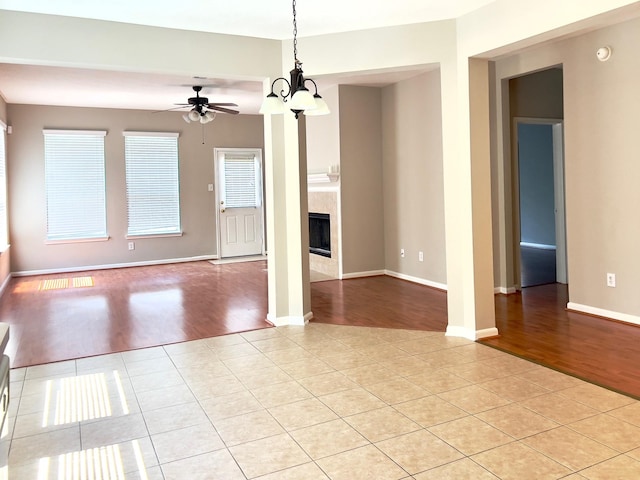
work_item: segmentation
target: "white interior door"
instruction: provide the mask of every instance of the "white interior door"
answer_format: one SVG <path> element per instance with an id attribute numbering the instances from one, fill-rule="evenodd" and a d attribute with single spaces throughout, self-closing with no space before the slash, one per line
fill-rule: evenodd
<path id="1" fill-rule="evenodd" d="M 264 246 L 262 186 L 262 170 L 261 151 L 257 149 L 215 149 L 216 169 L 218 222 L 220 258 L 256 255 L 262 254 Z"/>

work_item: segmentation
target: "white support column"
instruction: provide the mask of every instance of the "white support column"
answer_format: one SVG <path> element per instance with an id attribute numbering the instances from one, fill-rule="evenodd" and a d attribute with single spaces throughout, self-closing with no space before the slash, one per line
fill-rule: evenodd
<path id="1" fill-rule="evenodd" d="M 493 292 L 493 273 L 490 164 L 488 63 L 484 60 L 463 58 L 457 61 L 453 59 L 441 65 L 442 80 L 443 146 L 448 302 L 448 320 L 447 335 L 464 337 L 473 340 L 498 334 L 495 324 L 495 312 Z"/>
<path id="2" fill-rule="evenodd" d="M 308 269 L 308 239 L 306 246 L 304 239 L 308 238 L 302 230 L 308 227 L 305 220 L 307 214 L 306 193 L 301 190 L 302 186 L 306 186 L 306 166 L 301 165 L 299 151 L 298 122 L 290 111 L 281 115 L 264 116 L 265 142 L 265 180 L 268 269 L 268 311 L 267 320 L 277 326 L 290 325 L 305 325 L 311 317 L 310 306 L 310 287 Z M 270 91 L 270 80 L 265 80 L 266 92 Z"/>

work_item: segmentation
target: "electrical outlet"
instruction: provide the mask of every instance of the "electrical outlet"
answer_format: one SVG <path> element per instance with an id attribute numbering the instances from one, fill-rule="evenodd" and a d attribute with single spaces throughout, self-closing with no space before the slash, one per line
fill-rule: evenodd
<path id="1" fill-rule="evenodd" d="M 405 256 L 405 251 L 406 250 L 402 249 L 401 248 L 400 253 L 401 258 L 404 258 Z"/>
<path id="2" fill-rule="evenodd" d="M 606 276 L 607 282 L 607 286 L 610 287 L 616 287 L 616 275 L 613 273 L 607 273 Z"/>
<path id="3" fill-rule="evenodd" d="M 128 250 L 135 250 L 135 243 L 133 242 L 128 242 Z"/>
<path id="4" fill-rule="evenodd" d="M 418 258 L 420 262 L 423 262 L 424 260 L 424 255 L 422 251 L 419 251 L 419 253 Z"/>

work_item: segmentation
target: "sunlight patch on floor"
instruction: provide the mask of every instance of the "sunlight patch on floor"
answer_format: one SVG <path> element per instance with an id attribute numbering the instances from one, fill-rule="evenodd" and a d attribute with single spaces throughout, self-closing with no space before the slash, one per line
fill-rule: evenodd
<path id="1" fill-rule="evenodd" d="M 38 285 L 38 291 L 58 290 L 61 289 L 73 288 L 94 287 L 94 279 L 90 276 L 86 276 L 84 277 L 61 278 L 55 279 L 49 279 L 40 281 Z"/>

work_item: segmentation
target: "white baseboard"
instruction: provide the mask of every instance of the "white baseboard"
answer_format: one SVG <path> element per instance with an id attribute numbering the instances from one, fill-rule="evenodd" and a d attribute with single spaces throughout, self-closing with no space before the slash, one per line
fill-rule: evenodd
<path id="1" fill-rule="evenodd" d="M 517 292 L 515 291 L 517 291 L 515 287 L 494 287 L 494 294 L 512 294 Z"/>
<path id="2" fill-rule="evenodd" d="M 4 294 L 9 283 L 13 275 L 12 273 L 9 273 L 0 287 L 0 296 L 1 298 Z"/>
<path id="3" fill-rule="evenodd" d="M 599 316 L 637 325 L 640 325 L 640 316 L 631 315 L 613 311 L 607 310 L 585 305 L 569 302 L 567 305 L 567 309 L 573 311 Z"/>
<path id="4" fill-rule="evenodd" d="M 447 291 L 447 285 L 440 283 L 400 273 L 388 270 L 383 271 L 386 275 L 416 283 L 434 288 L 445 291 Z"/>
<path id="5" fill-rule="evenodd" d="M 358 272 L 343 274 L 341 279 L 347 279 L 367 277 L 373 276 L 386 275 L 416 283 L 434 288 L 445 291 L 447 290 L 447 285 L 417 277 L 412 276 L 389 270 L 373 270 L 375 271 Z"/>
<path id="6" fill-rule="evenodd" d="M 155 260 L 137 262 L 114 264 L 103 265 L 83 266 L 63 268 L 25 271 L 13 272 L 12 276 L 25 276 L 51 274 L 77 272 L 96 270 L 100 270 L 131 267 L 159 265 L 163 264 L 182 263 L 207 260 L 206 261 L 217 259 L 219 257 L 215 256 L 202 256 L 182 258 Z"/>
<path id="7" fill-rule="evenodd" d="M 494 327 L 475 331 L 468 329 L 464 327 L 448 325 L 446 331 L 445 336 L 461 337 L 473 341 L 483 338 L 498 336 L 499 334 L 498 329 Z"/>
<path id="8" fill-rule="evenodd" d="M 492 328 L 477 330 L 475 333 L 475 340 L 481 339 L 483 338 L 494 337 L 499 335 L 499 331 L 496 327 L 492 327 Z"/>
<path id="9" fill-rule="evenodd" d="M 387 274 L 385 270 L 376 270 L 374 271 L 357 272 L 349 273 L 343 273 L 341 277 L 341 279 L 348 279 L 366 277 L 383 275 Z"/>

